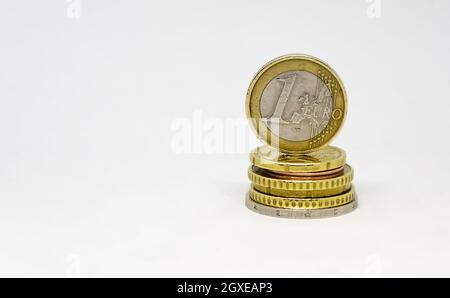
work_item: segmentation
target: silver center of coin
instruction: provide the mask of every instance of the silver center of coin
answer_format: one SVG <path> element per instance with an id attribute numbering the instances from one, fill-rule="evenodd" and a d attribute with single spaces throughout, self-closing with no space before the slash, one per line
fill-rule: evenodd
<path id="1" fill-rule="evenodd" d="M 260 107 L 263 120 L 270 130 L 281 138 L 293 141 L 304 141 L 314 137 L 324 130 L 330 120 L 333 107 L 331 94 L 329 89 L 320 78 L 309 72 L 303 71 L 290 71 L 281 74 L 271 80 L 264 90 L 261 98 Z"/>

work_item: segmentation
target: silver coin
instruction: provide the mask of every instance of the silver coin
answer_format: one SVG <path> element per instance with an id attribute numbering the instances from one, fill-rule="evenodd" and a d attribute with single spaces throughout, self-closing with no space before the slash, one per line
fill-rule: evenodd
<path id="1" fill-rule="evenodd" d="M 246 204 L 247 208 L 257 213 L 264 215 L 275 217 L 295 219 L 314 219 L 334 217 L 346 214 L 351 212 L 357 208 L 357 198 L 353 201 L 344 205 L 338 207 L 322 209 L 298 209 L 278 208 L 260 204 L 254 201 L 250 197 L 247 193 L 246 200 Z"/>
<path id="2" fill-rule="evenodd" d="M 311 139 L 319 134 L 325 129 L 331 118 L 333 109 L 331 93 L 326 84 L 317 76 L 307 71 L 287 71 L 273 78 L 264 89 L 261 97 L 260 110 L 263 120 L 273 133 L 284 139 L 292 141 L 303 141 Z"/>

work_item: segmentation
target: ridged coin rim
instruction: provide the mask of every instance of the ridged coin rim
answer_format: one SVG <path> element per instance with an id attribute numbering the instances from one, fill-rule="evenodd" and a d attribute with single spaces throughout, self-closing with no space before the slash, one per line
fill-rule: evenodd
<path id="1" fill-rule="evenodd" d="M 254 173 L 251 165 L 248 169 L 248 177 L 251 182 L 258 185 L 269 188 L 276 189 L 294 191 L 305 191 L 324 190 L 331 189 L 339 187 L 344 186 L 352 182 L 353 178 L 353 171 L 352 167 L 347 164 L 344 167 L 344 171 L 343 175 L 337 177 L 320 180 L 288 180 L 272 178 L 267 177 Z"/>
<path id="2" fill-rule="evenodd" d="M 287 197 L 275 196 L 263 193 L 253 188 L 250 189 L 249 194 L 251 199 L 256 202 L 263 205 L 280 208 L 289 209 L 324 209 L 338 207 L 347 204 L 351 202 L 355 199 L 356 195 L 355 189 L 352 185 L 349 190 L 342 194 L 327 197 L 307 198 L 291 198 Z"/>

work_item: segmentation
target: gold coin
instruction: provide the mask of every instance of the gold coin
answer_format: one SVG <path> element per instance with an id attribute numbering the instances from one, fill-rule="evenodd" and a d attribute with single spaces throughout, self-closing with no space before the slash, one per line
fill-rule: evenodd
<path id="1" fill-rule="evenodd" d="M 260 139 L 270 145 L 282 151 L 294 153 L 307 153 L 326 146 L 337 133 L 343 124 L 346 114 L 346 93 L 342 82 L 333 69 L 319 59 L 305 55 L 287 55 L 278 58 L 265 65 L 254 77 L 249 87 L 246 98 L 246 112 L 251 124 Z"/>
<path id="2" fill-rule="evenodd" d="M 289 209 L 323 209 L 337 207 L 353 202 L 356 198 L 356 194 L 355 190 L 353 186 L 346 192 L 338 195 L 325 197 L 315 198 L 289 198 L 270 195 L 262 193 L 255 189 L 251 187 L 249 194 L 251 200 L 260 204 L 273 207 Z"/>
<path id="3" fill-rule="evenodd" d="M 343 215 L 351 212 L 355 210 L 358 205 L 357 196 L 355 196 L 354 200 L 347 204 L 332 208 L 316 209 L 302 209 L 282 208 L 269 206 L 257 203 L 251 199 L 248 194 L 245 199 L 247 208 L 254 212 L 264 215 L 271 216 L 279 218 L 302 219 L 314 219 L 334 217 Z"/>
<path id="4" fill-rule="evenodd" d="M 345 192 L 351 188 L 351 184 L 346 185 L 330 189 L 321 190 L 307 191 L 295 191 L 279 189 L 275 189 L 261 186 L 260 185 L 252 184 L 255 189 L 263 193 L 275 196 L 286 197 L 308 198 L 312 198 L 325 197 L 337 195 Z"/>
<path id="5" fill-rule="evenodd" d="M 267 173 L 261 173 L 257 168 L 251 167 L 248 170 L 248 176 L 254 188 L 259 191 L 266 194 L 285 197 L 310 198 L 331 196 L 340 194 L 346 191 L 350 188 L 353 177 L 353 170 L 349 165 L 345 165 L 340 175 L 336 177 L 321 179 L 315 179 L 315 178 L 307 180 L 303 179 L 282 179 L 268 176 Z"/>
<path id="6" fill-rule="evenodd" d="M 266 177 L 273 178 L 281 180 L 293 180 L 297 181 L 314 180 L 322 180 L 341 176 L 344 172 L 344 167 L 339 168 L 321 172 L 299 173 L 275 171 L 273 171 L 264 169 L 253 166 L 252 168 L 253 172 L 261 175 Z"/>
<path id="7" fill-rule="evenodd" d="M 346 156 L 345 151 L 337 147 L 332 146 L 328 146 L 319 150 L 306 154 L 290 154 L 282 152 L 268 145 L 259 147 L 250 153 L 250 159 L 252 164 L 260 168 L 274 171 L 298 173 L 306 172 L 308 173 L 326 171 L 342 167 L 346 161 Z"/>

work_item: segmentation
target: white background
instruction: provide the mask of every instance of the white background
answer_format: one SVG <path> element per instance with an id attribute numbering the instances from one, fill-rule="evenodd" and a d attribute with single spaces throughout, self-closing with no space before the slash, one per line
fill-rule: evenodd
<path id="1" fill-rule="evenodd" d="M 381 1 L 381 10 L 364 0 L 326 1 L 131 1 L 82 0 L 80 14 L 73 13 L 73 4 L 65 1 L 0 1 L 0 274 L 7 276 L 279 276 L 449 276 L 450 222 L 449 153 L 450 47 L 448 31 L 450 24 L 450 2 L 445 0 L 423 1 Z M 196 109 L 207 119 L 244 118 L 244 100 L 247 87 L 254 73 L 269 60 L 286 53 L 307 53 L 325 60 L 339 73 L 347 88 L 349 108 L 345 126 L 333 144 L 344 148 L 356 173 L 355 182 L 361 203 L 357 211 L 346 216 L 324 220 L 300 221 L 264 217 L 245 209 L 244 199 L 249 183 L 247 178 L 248 152 L 202 154 L 174 152 L 172 124 L 180 118 L 192 119 Z"/>

